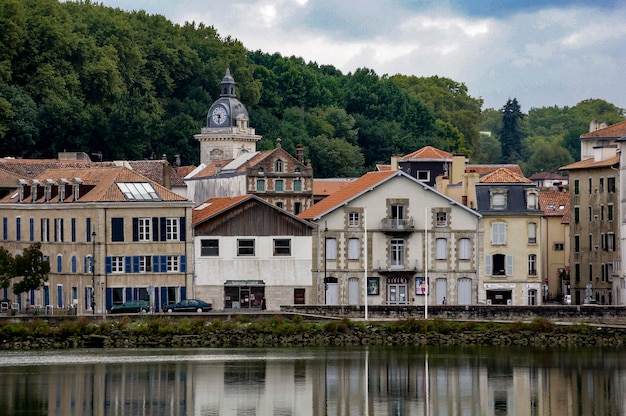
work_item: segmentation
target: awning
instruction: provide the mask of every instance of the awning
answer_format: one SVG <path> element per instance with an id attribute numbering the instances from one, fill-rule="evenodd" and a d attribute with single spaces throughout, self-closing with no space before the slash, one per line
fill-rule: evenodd
<path id="1" fill-rule="evenodd" d="M 227 280 L 224 285 L 227 286 L 254 286 L 265 285 L 265 283 L 261 280 Z"/>

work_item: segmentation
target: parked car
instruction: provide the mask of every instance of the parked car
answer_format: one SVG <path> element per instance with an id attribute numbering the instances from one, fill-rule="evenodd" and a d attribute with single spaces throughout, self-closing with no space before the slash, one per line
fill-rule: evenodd
<path id="1" fill-rule="evenodd" d="M 164 305 L 164 309 L 167 313 L 180 312 L 195 312 L 199 313 L 211 311 L 213 306 L 209 303 L 196 299 L 186 299 L 174 304 Z"/>
<path id="2" fill-rule="evenodd" d="M 145 313 L 149 311 L 149 306 L 147 301 L 141 300 L 131 300 L 121 304 L 115 305 L 111 308 L 110 313 Z"/>

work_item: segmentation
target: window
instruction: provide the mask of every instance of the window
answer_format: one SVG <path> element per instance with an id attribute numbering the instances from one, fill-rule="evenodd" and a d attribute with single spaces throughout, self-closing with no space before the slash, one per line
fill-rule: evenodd
<path id="1" fill-rule="evenodd" d="M 202 239 L 201 242 L 201 256 L 219 256 L 219 240 L 215 239 Z"/>
<path id="2" fill-rule="evenodd" d="M 274 246 L 273 253 L 274 251 L 274 256 L 290 256 L 291 254 L 291 240 L 289 239 L 274 239 L 273 242 Z"/>
<path id="3" fill-rule="evenodd" d="M 122 256 L 115 256 L 111 257 L 111 272 L 114 273 L 123 273 L 124 271 L 124 257 Z"/>
<path id="4" fill-rule="evenodd" d="M 63 218 L 55 218 L 54 221 L 54 241 L 57 242 L 63 242 L 64 240 L 64 235 Z"/>
<path id="5" fill-rule="evenodd" d="M 335 260 L 337 259 L 337 240 L 334 238 L 326 238 L 325 246 L 326 250 L 326 259 Z"/>
<path id="6" fill-rule="evenodd" d="M 302 203 L 300 202 L 295 202 L 294 205 L 294 215 L 297 215 L 302 212 Z"/>
<path id="7" fill-rule="evenodd" d="M 589 178 L 588 181 L 589 194 L 593 193 L 592 192 L 592 178 Z"/>
<path id="8" fill-rule="evenodd" d="M 138 241 L 152 241 L 151 225 L 152 223 L 151 218 L 138 218 Z"/>
<path id="9" fill-rule="evenodd" d="M 293 181 L 293 188 L 294 192 L 301 192 L 302 190 L 302 181 L 298 179 L 297 179 Z"/>
<path id="10" fill-rule="evenodd" d="M 263 167 L 259 167 L 258 169 L 258 173 L 260 174 L 264 174 L 264 169 Z"/>
<path id="11" fill-rule="evenodd" d="M 613 221 L 614 219 L 614 213 L 613 204 L 609 204 L 608 206 L 607 204 L 607 220 L 609 221 Z"/>
<path id="12" fill-rule="evenodd" d="M 237 255 L 240 256 L 254 256 L 255 254 L 255 240 L 251 239 L 238 239 L 237 242 Z"/>
<path id="13" fill-rule="evenodd" d="M 502 210 L 506 208 L 506 191 L 502 191 L 501 190 L 497 191 L 492 191 L 490 200 L 491 204 L 491 209 L 496 210 Z"/>
<path id="14" fill-rule="evenodd" d="M 430 179 L 430 171 L 418 171 L 417 174 L 417 178 L 419 181 L 423 181 L 428 182 Z"/>
<path id="15" fill-rule="evenodd" d="M 151 272 L 152 270 L 152 256 L 138 256 L 139 266 L 139 272 Z"/>
<path id="16" fill-rule="evenodd" d="M 76 218 L 71 218 L 71 242 L 76 242 Z"/>
<path id="17" fill-rule="evenodd" d="M 91 242 L 92 235 L 91 224 L 91 218 L 86 218 L 86 242 Z M 112 241 L 123 241 L 123 220 L 122 221 L 122 225 L 121 229 L 122 235 L 122 239 L 118 240 L 112 239 Z M 113 218 L 112 221 L 112 226 L 113 232 L 115 232 L 115 228 L 113 225 Z"/>
<path id="18" fill-rule="evenodd" d="M 556 251 L 563 251 L 564 249 L 564 243 L 560 243 L 554 243 L 553 250 Z"/>
<path id="19" fill-rule="evenodd" d="M 348 217 L 348 226 L 351 227 L 359 227 L 360 225 L 360 214 L 357 212 L 349 212 Z"/>
<path id="20" fill-rule="evenodd" d="M 528 224 L 528 244 L 536 244 L 537 242 L 536 234 L 537 228 L 536 223 L 532 222 Z"/>
<path id="21" fill-rule="evenodd" d="M 167 272 L 177 272 L 180 270 L 179 265 L 179 256 L 173 256 L 169 255 L 171 256 L 167 256 Z"/>
<path id="22" fill-rule="evenodd" d="M 611 177 L 607 178 L 607 192 L 610 193 L 615 193 L 615 177 Z"/>
<path id="23" fill-rule="evenodd" d="M 391 218 L 394 219 L 405 219 L 405 209 L 404 205 L 394 204 L 395 205 L 391 205 Z"/>
<path id="24" fill-rule="evenodd" d="M 284 163 L 281 159 L 277 159 L 274 164 L 275 170 L 275 172 L 283 172 L 284 170 Z"/>
<path id="25" fill-rule="evenodd" d="M 533 276 L 537 275 L 537 256 L 534 254 L 530 254 L 528 257 L 528 275 Z"/>
<path id="26" fill-rule="evenodd" d="M 578 206 L 574 207 L 574 219 L 575 223 L 578 223 L 580 220 L 580 210 Z"/>
<path id="27" fill-rule="evenodd" d="M 575 237 L 574 235 L 574 252 L 580 252 L 580 236 L 576 235 Z"/>
<path id="28" fill-rule="evenodd" d="M 580 278 L 581 272 L 580 264 L 576 263 L 574 269 L 574 277 L 576 282 L 580 282 Z"/>
<path id="29" fill-rule="evenodd" d="M 614 233 L 610 233 L 606 234 L 606 249 L 609 251 L 614 251 L 615 249 L 615 237 Z"/>
<path id="30" fill-rule="evenodd" d="M 91 274 L 93 270 L 93 266 L 92 257 L 91 255 L 87 255 L 84 259 L 84 273 L 88 273 Z"/>
<path id="31" fill-rule="evenodd" d="M 492 255 L 488 254 L 485 257 L 485 274 L 489 276 L 509 276 L 513 275 L 513 256 L 509 254 L 496 254 Z"/>
<path id="32" fill-rule="evenodd" d="M 589 272 L 589 281 L 592 281 L 593 279 L 593 264 L 590 263 L 588 266 Z"/>
<path id="33" fill-rule="evenodd" d="M 501 222 L 496 222 L 492 224 L 492 245 L 506 245 L 506 224 Z"/>
<path id="34" fill-rule="evenodd" d="M 124 242 L 124 218 L 111 218 L 112 238 L 111 242 Z M 87 232 L 89 242 L 91 238 L 91 234 Z"/>
<path id="35" fill-rule="evenodd" d="M 591 234 L 588 235 L 588 239 L 589 249 L 590 251 L 593 250 L 593 235 Z"/>
<path id="36" fill-rule="evenodd" d="M 40 235 L 41 233 L 41 242 L 48 242 L 49 240 L 49 219 L 47 218 L 42 218 L 40 222 L 41 224 Z"/>
<path id="37" fill-rule="evenodd" d="M 537 304 L 537 290 L 535 289 L 529 289 L 528 292 L 528 300 L 527 298 L 528 304 L 529 306 L 533 306 Z"/>
<path id="38" fill-rule="evenodd" d="M 390 248 L 391 254 L 390 252 L 391 266 L 393 268 L 403 268 L 404 266 L 405 243 L 404 239 L 391 239 L 390 244 Z"/>
<path id="39" fill-rule="evenodd" d="M 16 240 L 19 241 L 21 240 L 21 219 L 20 217 L 16 217 Z"/>
<path id="40" fill-rule="evenodd" d="M 436 259 L 439 260 L 443 260 L 447 259 L 448 256 L 447 251 L 447 239 L 443 238 L 437 238 L 436 241 Z"/>
<path id="41" fill-rule="evenodd" d="M 575 195 L 579 195 L 580 191 L 580 186 L 579 179 L 575 179 L 574 182 L 574 193 Z"/>
<path id="42" fill-rule="evenodd" d="M 63 269 L 62 265 L 63 261 L 62 262 L 63 258 L 61 254 L 57 255 L 57 271 L 58 273 L 62 273 Z"/>
<path id="43" fill-rule="evenodd" d="M 77 273 L 77 258 L 76 256 L 72 256 L 71 259 L 71 272 L 73 273 Z"/>
<path id="44" fill-rule="evenodd" d="M 604 178 L 600 178 L 599 181 L 599 192 L 602 193 L 604 192 Z"/>
<path id="45" fill-rule="evenodd" d="M 470 239 L 468 238 L 461 238 L 459 241 L 458 255 L 460 260 L 470 260 L 471 256 L 471 250 Z"/>
<path id="46" fill-rule="evenodd" d="M 445 212 L 437 212 L 436 215 L 436 226 L 439 227 L 446 227 L 447 225 L 447 213 Z"/>
<path id="47" fill-rule="evenodd" d="M 527 209 L 532 210 L 539 208 L 538 207 L 538 198 L 537 194 L 533 191 L 527 193 Z"/>
<path id="48" fill-rule="evenodd" d="M 360 240 L 357 238 L 350 238 L 348 241 L 348 259 L 351 260 L 358 260 L 360 256 Z"/>
<path id="49" fill-rule="evenodd" d="M 604 216 L 605 209 L 604 205 L 601 205 L 600 208 L 600 221 L 604 221 L 604 218 L 605 214 Z"/>
<path id="50" fill-rule="evenodd" d="M 175 217 L 171 218 L 166 218 L 166 240 L 169 241 L 178 241 L 179 239 L 179 219 L 178 217 Z"/>
<path id="51" fill-rule="evenodd" d="M 279 179 L 275 180 L 275 191 L 278 192 L 282 192 L 283 190 L 284 181 L 282 179 Z"/>
<path id="52" fill-rule="evenodd" d="M 588 219 L 590 222 L 593 221 L 593 210 L 591 206 L 589 206 L 588 209 Z"/>
<path id="53" fill-rule="evenodd" d="M 29 241 L 33 242 L 34 241 L 35 231 L 35 225 L 34 218 L 29 218 Z"/>
<path id="54" fill-rule="evenodd" d="M 4 241 L 8 240 L 8 219 L 7 217 L 3 217 L 3 239 Z"/>
<path id="55" fill-rule="evenodd" d="M 304 304 L 306 303 L 305 298 L 305 289 L 303 288 L 295 288 L 294 291 L 294 304 Z"/>
<path id="56" fill-rule="evenodd" d="M 280 201 L 276 203 L 276 206 L 279 208 L 284 209 L 284 205 L 282 201 Z"/>
<path id="57" fill-rule="evenodd" d="M 262 192 L 265 191 L 265 181 L 264 179 L 260 179 L 256 181 L 256 191 Z"/>
<path id="58" fill-rule="evenodd" d="M 117 185 L 124 195 L 127 200 L 135 201 L 148 200 L 156 201 L 160 200 L 160 198 L 150 183 L 133 182 L 127 183 L 118 182 Z"/>

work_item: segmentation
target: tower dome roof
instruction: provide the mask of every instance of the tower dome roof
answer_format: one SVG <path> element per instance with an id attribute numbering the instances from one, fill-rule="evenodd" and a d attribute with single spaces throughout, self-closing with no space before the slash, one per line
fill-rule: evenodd
<path id="1" fill-rule="evenodd" d="M 236 84 L 228 68 L 224 77 L 221 82 L 221 89 L 220 98 L 215 101 L 210 108 L 207 117 L 207 127 L 217 128 L 224 127 L 232 127 L 237 125 L 237 120 L 243 118 L 248 119 L 248 112 L 244 105 L 236 98 L 235 89 Z"/>

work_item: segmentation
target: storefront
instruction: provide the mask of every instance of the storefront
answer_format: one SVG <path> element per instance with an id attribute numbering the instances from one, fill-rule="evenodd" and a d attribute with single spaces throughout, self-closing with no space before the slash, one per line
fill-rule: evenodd
<path id="1" fill-rule="evenodd" d="M 265 297 L 265 285 L 263 281 L 259 280 L 228 280 L 224 286 L 224 303 L 225 309 L 261 309 L 263 301 Z"/>

